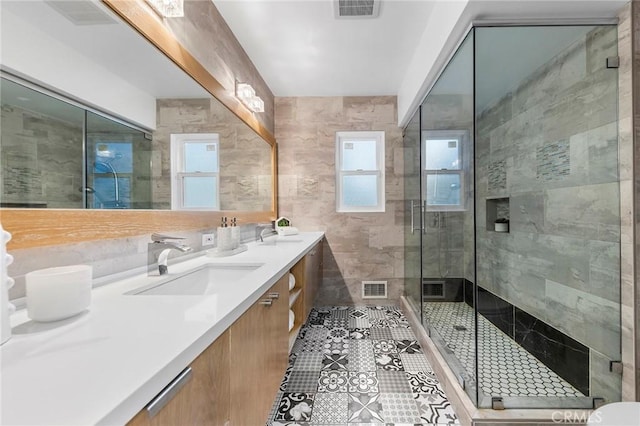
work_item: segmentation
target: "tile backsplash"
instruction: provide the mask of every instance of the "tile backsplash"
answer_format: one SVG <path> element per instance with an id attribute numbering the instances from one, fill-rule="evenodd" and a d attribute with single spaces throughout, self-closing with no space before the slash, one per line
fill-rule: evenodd
<path id="1" fill-rule="evenodd" d="M 141 273 L 147 264 L 147 245 L 151 240 L 151 233 L 139 236 L 117 239 L 109 239 L 70 244 L 14 250 L 9 253 L 14 256 L 14 263 L 8 267 L 9 276 L 13 277 L 16 282 L 9 295 L 10 299 L 17 299 L 25 296 L 25 274 L 38 269 L 76 264 L 88 264 L 93 266 L 93 275 L 94 281 L 107 276 L 140 268 Z M 194 249 L 194 253 L 215 247 L 215 245 L 203 247 L 201 243 L 201 234 L 206 233 L 216 233 L 215 229 L 204 229 L 202 230 L 178 231 L 174 232 L 162 231 L 166 234 L 185 238 L 184 243 Z M 246 224 L 241 226 L 241 240 L 245 242 L 255 240 L 255 224 Z M 170 255 L 170 259 L 185 255 L 173 250 Z"/>

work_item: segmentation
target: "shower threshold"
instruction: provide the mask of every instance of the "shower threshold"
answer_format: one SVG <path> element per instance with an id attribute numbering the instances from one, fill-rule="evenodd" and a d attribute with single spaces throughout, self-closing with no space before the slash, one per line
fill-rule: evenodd
<path id="1" fill-rule="evenodd" d="M 559 376 L 481 315 L 478 315 L 478 382 L 474 384 L 479 386 L 479 407 L 491 407 L 491 397 L 502 397 L 506 406 L 524 408 L 547 407 L 558 406 L 559 399 L 575 407 L 592 408 L 592 398 L 587 397 Z M 433 340 L 443 342 L 446 346 L 447 352 L 453 353 L 467 376 L 474 377 L 475 363 L 475 313 L 472 307 L 463 302 L 424 302 L 423 307 L 424 317 L 432 333 L 437 333 L 438 338 Z"/>

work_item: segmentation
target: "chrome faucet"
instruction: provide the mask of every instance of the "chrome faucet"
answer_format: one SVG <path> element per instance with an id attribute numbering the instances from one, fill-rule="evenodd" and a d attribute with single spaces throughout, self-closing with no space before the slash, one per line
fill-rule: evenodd
<path id="1" fill-rule="evenodd" d="M 151 235 L 152 242 L 148 244 L 148 269 L 150 273 L 154 269 L 153 265 L 157 262 L 159 274 L 164 275 L 168 273 L 168 257 L 171 250 L 177 250 L 184 253 L 193 251 L 192 248 L 180 242 L 180 241 L 185 239 L 181 237 L 174 237 L 155 233 Z"/>
<path id="2" fill-rule="evenodd" d="M 257 225 L 255 229 L 256 235 L 256 241 L 264 242 L 264 237 L 266 236 L 275 234 L 277 232 L 273 229 L 272 225 Z"/>

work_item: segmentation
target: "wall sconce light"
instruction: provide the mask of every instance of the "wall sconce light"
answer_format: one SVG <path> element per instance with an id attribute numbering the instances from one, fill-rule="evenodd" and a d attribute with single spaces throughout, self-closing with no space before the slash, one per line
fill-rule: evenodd
<path id="1" fill-rule="evenodd" d="M 260 97 L 256 96 L 255 91 L 251 85 L 244 83 L 236 82 L 236 97 L 249 109 L 254 112 L 264 112 L 264 101 Z"/>
<path id="2" fill-rule="evenodd" d="M 184 0 L 145 0 L 150 4 L 154 10 L 164 17 L 168 18 L 183 17 L 184 15 Z"/>

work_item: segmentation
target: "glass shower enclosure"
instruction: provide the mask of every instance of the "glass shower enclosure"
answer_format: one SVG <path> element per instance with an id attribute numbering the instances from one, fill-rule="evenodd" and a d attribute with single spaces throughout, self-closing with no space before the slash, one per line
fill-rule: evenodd
<path id="1" fill-rule="evenodd" d="M 406 299 L 422 321 L 427 332 L 472 401 L 480 408 L 592 408 L 600 403 L 620 400 L 621 376 L 609 367 L 621 358 L 620 327 L 620 217 L 617 118 L 617 73 L 612 60 L 617 54 L 617 27 L 609 25 L 593 26 L 539 26 L 475 27 L 469 32 L 404 131 L 405 175 L 405 247 Z"/>

